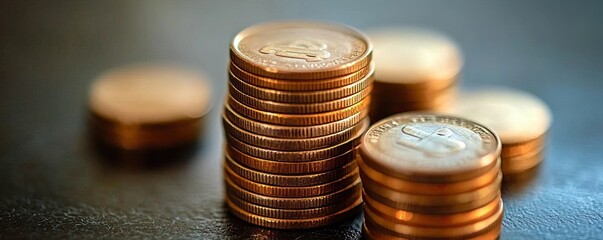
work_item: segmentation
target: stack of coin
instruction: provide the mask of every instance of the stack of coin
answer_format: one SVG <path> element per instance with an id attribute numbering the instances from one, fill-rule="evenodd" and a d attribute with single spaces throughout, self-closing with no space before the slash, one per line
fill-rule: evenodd
<path id="1" fill-rule="evenodd" d="M 551 112 L 545 103 L 533 95 L 522 91 L 498 87 L 491 87 L 471 91 L 463 92 L 456 103 L 449 109 L 450 113 L 482 123 L 496 131 L 500 137 L 502 145 L 501 157 L 502 161 L 502 170 L 506 177 L 536 167 L 544 158 L 547 133 L 551 123 Z"/>
<path id="2" fill-rule="evenodd" d="M 204 76 L 198 72 L 174 66 L 151 64 L 145 64 L 121 68 L 112 70 L 100 76 L 93 84 L 90 91 L 89 107 L 91 115 L 90 125 L 95 138 L 104 145 L 126 150 L 149 150 L 166 149 L 188 144 L 197 139 L 203 123 L 203 118 L 210 109 L 211 89 Z"/>
<path id="3" fill-rule="evenodd" d="M 243 30 L 234 39 L 230 46 L 229 91 L 223 114 L 223 123 L 227 140 L 225 152 L 224 174 L 226 189 L 226 203 L 233 214 L 247 222 L 271 228 L 294 229 L 318 227 L 337 222 L 359 212 L 361 203 L 360 184 L 354 150 L 369 125 L 368 115 L 374 68 L 371 62 L 372 46 L 365 36 L 353 29 L 343 26 L 312 22 L 281 22 L 260 24 Z"/>
<path id="4" fill-rule="evenodd" d="M 467 120 L 449 116 L 413 113 L 407 113 L 391 116 L 371 126 L 363 138 L 358 161 L 363 187 L 363 197 L 365 204 L 364 234 L 370 239 L 496 239 L 500 232 L 503 208 L 500 192 L 501 173 L 499 157 L 501 146 L 497 135 L 485 127 Z"/>
<path id="5" fill-rule="evenodd" d="M 375 122 L 388 116 L 402 112 L 423 110 L 438 111 L 447 107 L 456 97 L 456 82 L 462 66 L 462 57 L 456 44 L 445 36 L 428 30 L 404 28 L 383 28 L 368 32 L 374 46 L 374 59 L 376 70 L 371 109 L 371 120 Z"/>

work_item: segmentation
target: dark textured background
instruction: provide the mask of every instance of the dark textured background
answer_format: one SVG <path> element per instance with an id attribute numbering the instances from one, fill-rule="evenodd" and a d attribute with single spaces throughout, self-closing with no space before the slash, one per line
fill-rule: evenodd
<path id="1" fill-rule="evenodd" d="M 255 227 L 233 218 L 223 207 L 220 163 L 223 139 L 219 119 L 219 111 L 225 88 L 228 41 L 244 27 L 265 20 L 297 18 L 337 21 L 363 29 L 383 25 L 416 25 L 440 30 L 456 39 L 464 52 L 466 60 L 462 85 L 468 87 L 484 84 L 498 84 L 526 90 L 544 99 L 552 109 L 554 117 L 547 159 L 533 177 L 504 187 L 505 215 L 502 239 L 603 239 L 603 48 L 603 5 L 593 1 L 239 1 L 194 2 L 189 1 L 0 1 L 0 237 L 111 238 L 166 238 L 343 239 L 359 239 L 361 217 L 330 227 L 309 231 L 277 231 Z M 150 60 L 170 60 L 205 70 L 215 85 L 215 107 L 208 120 L 208 128 L 198 149 L 183 160 L 161 167 L 145 167 L 134 162 L 109 161 L 94 151 L 86 136 L 85 107 L 88 87 L 95 76 L 108 68 L 124 64 Z"/>

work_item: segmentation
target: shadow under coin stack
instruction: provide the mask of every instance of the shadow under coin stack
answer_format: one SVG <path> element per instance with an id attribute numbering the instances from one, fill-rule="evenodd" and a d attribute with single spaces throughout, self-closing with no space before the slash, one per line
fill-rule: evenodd
<path id="1" fill-rule="evenodd" d="M 243 30 L 234 39 L 230 47 L 229 92 L 223 112 L 223 123 L 227 140 L 225 148 L 224 176 L 226 188 L 225 200 L 231 212 L 245 221 L 265 227 L 285 229 L 297 229 L 318 227 L 334 223 L 357 214 L 361 208 L 360 183 L 354 150 L 369 125 L 368 115 L 374 68 L 371 62 L 372 47 L 365 36 L 353 29 L 343 26 L 311 22 L 282 22 L 256 25 Z"/>
<path id="2" fill-rule="evenodd" d="M 503 214 L 503 207 L 500 192 L 501 173 L 499 156 L 501 147 L 499 140 L 495 133 L 480 125 L 460 118 L 438 115 L 420 115 L 409 113 L 391 116 L 371 126 L 363 138 L 358 160 L 363 186 L 363 197 L 365 204 L 364 235 L 371 239 L 495 239 L 499 236 Z"/>
<path id="3" fill-rule="evenodd" d="M 369 31 L 369 35 L 374 45 L 374 59 L 376 70 L 371 111 L 371 119 L 374 123 L 388 116 L 399 113 L 419 110 L 440 111 L 453 102 L 457 94 L 457 78 L 462 67 L 462 58 L 458 48 L 454 42 L 445 36 L 428 30 L 397 28 L 386 28 Z"/>
<path id="4" fill-rule="evenodd" d="M 450 113 L 482 123 L 496 131 L 501 140 L 502 146 L 501 156 L 503 173 L 506 179 L 514 179 L 509 177 L 520 176 L 519 173 L 528 173 L 544 159 L 547 132 L 551 123 L 551 114 L 549 108 L 543 101 L 532 95 L 522 91 L 498 87 L 491 87 L 482 89 L 464 92 L 459 98 L 457 103 L 450 109 Z"/>

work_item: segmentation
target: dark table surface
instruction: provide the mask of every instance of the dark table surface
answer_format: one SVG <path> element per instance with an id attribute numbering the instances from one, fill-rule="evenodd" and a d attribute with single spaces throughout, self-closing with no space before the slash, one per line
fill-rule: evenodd
<path id="1" fill-rule="evenodd" d="M 503 189 L 505 208 L 502 239 L 603 239 L 603 72 L 603 5 L 594 1 L 247 1 L 195 2 L 191 1 L 0 1 L 0 238 L 20 237 L 89 238 L 145 238 L 274 239 L 355 239 L 361 236 L 361 215 L 338 225 L 310 231 L 280 231 L 254 227 L 233 217 L 224 209 L 222 177 L 220 169 L 223 139 L 219 114 L 226 84 L 226 66 L 229 40 L 241 29 L 256 22 L 277 19 L 301 18 L 340 22 L 364 29 L 385 25 L 410 25 L 426 27 L 442 31 L 457 40 L 465 55 L 462 86 L 469 87 L 486 84 L 504 85 L 532 92 L 546 101 L 553 111 L 554 121 L 550 134 L 547 159 L 535 173 L 524 180 L 505 185 Z M 166 60 L 205 70 L 215 86 L 215 107 L 206 122 L 209 126 L 197 148 L 189 154 L 173 158 L 171 163 L 160 166 L 114 160 L 98 153 L 88 139 L 86 128 L 86 104 L 88 87 L 96 75 L 109 68 L 129 63 Z"/>

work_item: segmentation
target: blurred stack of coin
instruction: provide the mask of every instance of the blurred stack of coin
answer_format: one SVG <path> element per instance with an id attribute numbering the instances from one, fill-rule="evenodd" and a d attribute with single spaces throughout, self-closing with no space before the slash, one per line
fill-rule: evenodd
<path id="1" fill-rule="evenodd" d="M 547 133 L 551 123 L 551 114 L 549 108 L 543 101 L 532 95 L 522 91 L 498 87 L 492 87 L 463 92 L 456 103 L 449 109 L 450 113 L 482 123 L 496 131 L 501 140 L 502 146 L 501 158 L 502 162 L 502 170 L 505 176 L 526 171 L 535 167 L 544 159 Z"/>
<path id="2" fill-rule="evenodd" d="M 112 70 L 100 76 L 93 84 L 90 91 L 89 107 L 91 115 L 90 127 L 95 138 L 104 145 L 126 150 L 149 150 L 166 149 L 188 144 L 195 141 L 198 137 L 203 124 L 203 118 L 210 109 L 211 89 L 202 73 L 174 66 L 151 64 L 145 64 L 126 67 Z"/>
<path id="3" fill-rule="evenodd" d="M 223 114 L 223 122 L 227 140 L 225 152 L 224 174 L 226 189 L 226 202 L 233 214 L 247 222 L 271 228 L 292 229 L 319 227 L 345 219 L 359 212 L 361 204 L 360 183 L 354 150 L 369 125 L 368 115 L 374 68 L 371 62 L 372 46 L 365 36 L 353 29 L 343 26 L 312 22 L 281 22 L 260 24 L 243 30 L 234 39 L 230 46 L 229 91 Z"/>
<path id="4" fill-rule="evenodd" d="M 402 112 L 423 110 L 438 111 L 444 108 L 454 101 L 457 93 L 456 86 L 457 78 L 462 67 L 462 57 L 456 44 L 446 36 L 428 30 L 403 28 L 384 28 L 369 31 L 369 36 L 374 45 L 374 59 L 376 70 L 371 109 L 371 121 L 376 122 L 385 117 Z"/>
<path id="5" fill-rule="evenodd" d="M 358 161 L 363 187 L 363 197 L 365 204 L 364 234 L 370 239 L 496 239 L 500 232 L 503 208 L 500 192 L 501 173 L 499 157 L 501 146 L 497 135 L 485 127 L 473 122 L 459 118 L 441 115 L 407 113 L 391 116 L 371 126 L 363 138 Z"/>

